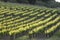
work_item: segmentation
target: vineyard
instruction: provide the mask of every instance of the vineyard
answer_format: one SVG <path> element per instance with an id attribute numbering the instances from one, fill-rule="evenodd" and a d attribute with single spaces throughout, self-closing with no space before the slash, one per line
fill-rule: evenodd
<path id="1" fill-rule="evenodd" d="M 43 35 L 43 37 L 50 37 L 51 36 L 59 30 L 60 26 L 60 13 L 58 9 L 54 9 L 42 7 L 26 6 L 20 5 L 20 6 L 17 4 L 12 4 L 10 3 L 6 4 L 8 3 L 3 4 L 5 3 L 0 3 L 0 38 L 4 36 L 8 36 L 7 35 L 11 37 L 11 38 L 14 38 L 18 36 L 22 36 L 27 35 L 31 37 L 33 36 L 33 37 L 37 36 L 37 34 L 42 37 L 41 35 Z M 14 39 L 12 39 L 12 40 L 13 40 Z"/>

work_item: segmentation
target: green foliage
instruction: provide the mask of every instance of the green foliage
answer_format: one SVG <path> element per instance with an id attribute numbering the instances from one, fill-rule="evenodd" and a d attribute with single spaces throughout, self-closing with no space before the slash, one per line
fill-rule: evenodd
<path id="1" fill-rule="evenodd" d="M 29 36 L 25 36 L 27 35 L 20 37 L 14 40 L 29 40 Z"/>
<path id="2" fill-rule="evenodd" d="M 29 0 L 27 1 L 31 4 L 35 4 L 36 2 L 36 0 Z"/>
<path id="3" fill-rule="evenodd" d="M 32 6 L 30 5 L 31 6 L 24 5 L 26 6 L 17 4 L 5 3 L 0 3 L 1 7 L 0 5 L 0 34 L 4 34 L 5 36 L 5 33 L 9 34 L 11 37 L 11 35 L 22 34 L 22 33 L 27 31 L 28 36 L 29 35 L 33 34 L 31 35 L 36 34 L 40 32 L 44 34 L 48 34 L 48 35 L 52 33 L 54 33 L 54 31 L 58 29 L 60 25 L 60 15 L 58 14 L 58 10 L 56 9 L 47 8 L 39 7 Z M 47 29 L 46 30 L 46 28 L 47 28 Z"/>
<path id="4" fill-rule="evenodd" d="M 60 29 L 56 34 L 56 36 L 60 37 Z"/>

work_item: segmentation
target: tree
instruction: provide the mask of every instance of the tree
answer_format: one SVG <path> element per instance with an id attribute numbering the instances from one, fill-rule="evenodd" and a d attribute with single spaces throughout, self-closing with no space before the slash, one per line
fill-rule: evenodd
<path id="1" fill-rule="evenodd" d="M 4 0 L 4 2 L 7 2 L 9 0 Z"/>
<path id="2" fill-rule="evenodd" d="M 35 4 L 36 2 L 36 0 L 23 0 L 25 1 L 21 0 L 15 0 L 19 3 L 23 3 L 21 2 L 27 1 L 31 4 Z"/>
<path id="3" fill-rule="evenodd" d="M 42 0 L 40 1 L 47 2 L 51 0 L 49 0 Z"/>
<path id="4" fill-rule="evenodd" d="M 9 0 L 0 0 L 1 1 L 7 2 Z"/>
<path id="5" fill-rule="evenodd" d="M 29 0 L 27 1 L 31 4 L 35 4 L 36 2 L 36 0 Z"/>
<path id="6" fill-rule="evenodd" d="M 15 2 L 22 3 L 22 1 L 20 0 L 15 0 L 17 1 Z"/>

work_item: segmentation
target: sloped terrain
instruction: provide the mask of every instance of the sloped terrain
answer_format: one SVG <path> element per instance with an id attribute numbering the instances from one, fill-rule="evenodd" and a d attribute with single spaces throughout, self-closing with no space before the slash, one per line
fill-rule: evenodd
<path id="1" fill-rule="evenodd" d="M 8 3 L 3 4 L 5 3 L 0 3 L 0 36 L 5 35 L 14 36 L 18 35 L 22 36 L 25 35 L 29 35 L 31 38 L 31 36 L 36 37 L 38 33 L 38 37 L 50 37 L 52 34 L 56 33 L 56 30 L 57 32 L 60 27 L 60 13 L 58 9 L 54 9 L 42 7 L 37 7 L 29 5 L 31 6 L 26 5 L 28 6 L 20 5 L 19 7 L 19 4 L 14 4 L 10 3 L 6 4 Z M 43 35 L 44 36 L 42 36 L 42 35 Z"/>

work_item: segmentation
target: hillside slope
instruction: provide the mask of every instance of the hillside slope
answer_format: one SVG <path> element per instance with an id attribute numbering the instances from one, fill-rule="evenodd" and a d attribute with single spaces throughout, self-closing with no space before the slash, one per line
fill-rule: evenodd
<path id="1" fill-rule="evenodd" d="M 0 3 L 0 36 L 5 35 L 6 37 L 6 35 L 15 37 L 16 36 L 21 35 L 19 36 L 28 35 L 31 37 L 31 36 L 35 37 L 36 37 L 36 35 L 41 35 L 37 37 L 48 37 L 49 37 L 55 33 L 56 33 L 56 30 L 57 32 L 60 27 L 60 11 L 57 9 L 51 8 L 41 7 L 29 5 L 31 6 L 28 5 L 24 5 L 22 4 L 20 5 L 21 4 L 17 4 L 7 3 L 9 4 L 5 3 Z M 43 35 L 44 36 L 42 36 L 42 35 Z M 34 36 L 34 35 L 35 35 L 35 36 Z"/>

